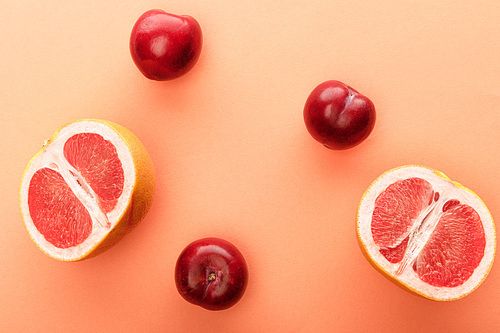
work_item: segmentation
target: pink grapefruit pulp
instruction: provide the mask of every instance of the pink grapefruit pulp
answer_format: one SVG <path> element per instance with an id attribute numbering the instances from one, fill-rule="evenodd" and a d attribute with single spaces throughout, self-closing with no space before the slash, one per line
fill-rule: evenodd
<path id="1" fill-rule="evenodd" d="M 57 259 L 65 261 L 79 260 L 101 252 L 112 245 L 143 218 L 150 206 L 154 190 L 154 169 L 150 158 L 141 142 L 128 130 L 114 123 L 100 120 L 80 120 L 66 125 L 56 132 L 51 140 L 48 140 L 40 152 L 31 160 L 26 169 L 21 183 L 20 196 L 21 211 L 28 233 L 39 248 L 47 254 Z"/>
<path id="2" fill-rule="evenodd" d="M 490 213 L 482 200 L 470 190 L 459 184 L 450 180 L 441 173 L 427 167 L 410 165 L 390 170 L 375 180 L 363 196 L 358 209 L 357 222 L 357 233 L 359 242 L 366 257 L 373 265 L 393 281 L 407 289 L 425 297 L 438 300 L 450 300 L 460 298 L 475 290 L 487 276 L 494 259 L 496 244 L 495 227 Z"/>

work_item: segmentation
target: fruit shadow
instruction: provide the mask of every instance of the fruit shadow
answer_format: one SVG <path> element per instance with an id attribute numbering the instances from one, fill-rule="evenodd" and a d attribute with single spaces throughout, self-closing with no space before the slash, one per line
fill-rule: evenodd
<path id="1" fill-rule="evenodd" d="M 144 96 L 145 103 L 155 109 L 162 113 L 172 112 L 178 114 L 188 114 L 192 104 L 199 100 L 200 89 L 202 89 L 202 81 L 206 79 L 205 58 L 202 54 L 193 68 L 188 72 L 180 77 L 171 80 L 161 81 L 150 80 L 140 74 L 136 73 L 141 78 L 136 78 L 142 90 L 140 94 Z"/>
<path id="2" fill-rule="evenodd" d="M 342 183 L 351 184 L 359 182 L 359 180 L 368 176 L 372 173 L 370 169 L 371 164 L 370 159 L 374 152 L 373 151 L 376 147 L 369 140 L 349 149 L 341 150 L 334 150 L 326 147 L 303 134 L 303 146 L 304 160 L 307 164 L 306 168 L 310 169 L 311 173 L 315 173 L 320 177 L 326 180 L 337 180 Z"/>

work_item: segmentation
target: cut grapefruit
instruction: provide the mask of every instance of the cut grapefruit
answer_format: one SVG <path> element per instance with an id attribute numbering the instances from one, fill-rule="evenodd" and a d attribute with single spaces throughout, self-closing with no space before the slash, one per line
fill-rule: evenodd
<path id="1" fill-rule="evenodd" d="M 405 289 L 430 299 L 443 301 L 459 299 L 471 293 L 484 281 L 490 270 L 494 260 L 496 245 L 496 235 L 493 219 L 485 204 L 475 193 L 458 183 L 451 180 L 442 173 L 427 167 L 414 165 L 408 165 L 387 171 L 375 180 L 365 192 L 359 204 L 357 215 L 357 236 L 361 249 L 370 263 L 388 278 Z"/>
<path id="2" fill-rule="evenodd" d="M 62 261 L 76 261 L 95 256 L 113 245 L 138 223 L 146 214 L 152 202 L 155 185 L 155 176 L 153 164 L 145 148 L 136 136 L 124 127 L 108 121 L 87 119 L 75 121 L 58 129 L 50 140 L 46 140 L 42 148 L 29 162 L 22 177 L 20 188 L 20 207 L 26 230 L 33 241 L 45 254 Z"/>

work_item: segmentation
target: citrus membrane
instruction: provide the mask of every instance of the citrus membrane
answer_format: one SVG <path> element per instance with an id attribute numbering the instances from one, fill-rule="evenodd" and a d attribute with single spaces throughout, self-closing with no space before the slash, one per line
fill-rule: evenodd
<path id="1" fill-rule="evenodd" d="M 440 172 L 427 167 L 412 165 L 408 165 L 388 171 L 374 181 L 364 194 L 360 202 L 357 215 L 357 235 L 362 250 L 370 263 L 392 280 L 406 289 L 428 298 L 438 300 L 451 300 L 463 297 L 477 288 L 487 276 L 494 260 L 496 244 L 495 226 L 492 217 L 483 201 L 473 192 L 460 184 L 451 180 Z"/>

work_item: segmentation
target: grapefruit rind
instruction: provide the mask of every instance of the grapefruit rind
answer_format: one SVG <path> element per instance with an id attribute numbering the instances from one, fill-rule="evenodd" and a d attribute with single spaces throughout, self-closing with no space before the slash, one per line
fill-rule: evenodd
<path id="1" fill-rule="evenodd" d="M 22 177 L 19 196 L 21 213 L 25 227 L 31 239 L 42 252 L 55 259 L 62 261 L 77 261 L 92 257 L 110 248 L 142 220 L 152 204 L 155 188 L 155 173 L 152 161 L 144 146 L 136 136 L 127 129 L 113 122 L 95 119 L 83 119 L 66 124 L 55 132 L 52 138 L 45 141 L 42 148 L 29 162 Z M 97 133 L 113 143 L 117 150 L 125 175 L 123 192 L 114 208 L 108 215 L 111 227 L 103 227 L 92 217 L 93 232 L 84 242 L 74 247 L 63 249 L 59 248 L 48 242 L 40 232 L 36 229 L 30 216 L 27 198 L 30 180 L 36 170 L 51 163 L 53 158 L 53 154 L 62 154 L 62 148 L 66 140 L 72 135 L 84 132 Z"/>
<path id="2" fill-rule="evenodd" d="M 357 239 L 362 252 L 372 266 L 390 280 L 402 288 L 412 293 L 432 300 L 443 301 L 457 300 L 470 294 L 482 283 L 487 276 L 493 264 L 496 250 L 496 233 L 492 215 L 482 200 L 472 191 L 461 184 L 451 180 L 442 172 L 420 165 L 406 165 L 385 172 L 370 185 L 361 198 L 358 208 L 356 220 Z M 400 276 L 396 274 L 398 264 L 392 264 L 383 257 L 373 239 L 370 228 L 375 199 L 387 186 L 399 180 L 412 177 L 420 177 L 430 182 L 435 190 L 445 195 L 451 195 L 474 208 L 478 213 L 483 224 L 486 240 L 484 255 L 479 265 L 471 276 L 463 285 L 451 288 L 443 287 L 435 287 L 422 281 L 411 268 L 406 269 Z"/>

